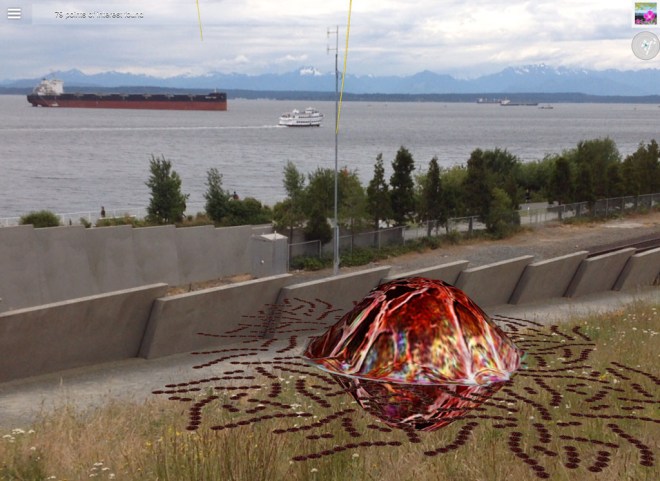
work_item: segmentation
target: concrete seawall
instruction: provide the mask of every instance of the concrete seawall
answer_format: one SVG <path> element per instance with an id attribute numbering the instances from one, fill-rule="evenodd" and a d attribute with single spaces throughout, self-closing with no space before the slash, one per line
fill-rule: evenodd
<path id="1" fill-rule="evenodd" d="M 630 248 L 617 251 L 589 258 L 582 261 L 564 296 L 566 297 L 577 297 L 597 292 L 601 292 L 613 289 L 615 284 L 628 260 L 634 253 L 636 249 Z"/>
<path id="2" fill-rule="evenodd" d="M 192 351 L 225 344 L 236 343 L 239 337 L 258 337 L 258 333 L 264 330 L 270 315 L 268 306 L 274 304 L 282 287 L 292 280 L 292 276 L 287 274 L 262 279 L 244 282 L 172 296 L 155 300 L 139 355 L 147 359 Z M 244 332 L 231 334 L 231 331 L 246 326 Z M 213 335 L 218 337 L 205 336 L 200 333 Z"/>
<path id="3" fill-rule="evenodd" d="M 483 266 L 464 270 L 460 274 L 455 286 L 462 290 L 480 306 L 485 307 L 507 304 L 525 268 L 533 260 L 534 256 L 524 256 Z"/>
<path id="4" fill-rule="evenodd" d="M 0 314 L 0 382 L 78 367 L 137 357 L 154 299 L 165 294 L 167 287 L 164 283 L 106 294 L 93 296 Z"/>
<path id="5" fill-rule="evenodd" d="M 652 284 L 660 269 L 660 249 L 632 256 L 632 249 L 584 260 L 584 252 L 533 263 L 531 255 L 468 269 L 465 261 L 437 266 L 390 277 L 390 267 L 386 266 L 295 284 L 295 277 L 285 274 L 167 297 L 165 284 L 150 285 L 10 311 L 0 314 L 0 382 L 77 367 L 138 357 L 150 359 L 209 348 L 220 348 L 247 339 L 266 337 L 280 324 L 287 309 L 307 309 L 314 329 L 320 330 L 333 323 L 384 279 L 414 275 L 439 276 L 457 276 L 457 287 L 464 289 L 481 307 L 490 308 L 508 303 L 538 302 L 562 297 L 565 284 L 572 295 L 607 291 L 613 288 L 630 289 Z M 7 255 L 8 247 L 32 246 L 29 228 L 8 228 L 3 238 L 9 242 L 0 245 L 0 261 L 6 261 L 6 275 L 0 277 L 0 284 L 4 289 L 30 286 L 20 268 L 21 263 L 37 263 L 36 255 L 19 261 Z M 103 250 L 90 251 L 95 271 L 110 286 L 117 273 Z M 126 230 L 122 227 L 106 238 L 106 247 L 129 246 Z M 75 246 L 80 229 L 71 232 L 70 246 Z M 38 288 L 29 293 L 37 303 L 40 295 Z M 308 325 L 305 329 L 301 338 L 311 332 Z M 16 279 L 16 286 L 6 281 Z"/>
<path id="6" fill-rule="evenodd" d="M 4 272 L 0 279 L 0 312 L 29 307 L 161 282 L 175 286 L 249 273 L 262 278 L 287 272 L 286 262 L 271 262 L 270 259 L 286 259 L 287 246 L 280 241 L 266 247 L 279 252 L 266 258 L 255 259 L 265 248 L 255 249 L 256 237 L 264 244 L 262 234 L 270 234 L 271 226 L 243 226 L 224 228 L 209 226 L 178 228 L 168 226 L 137 228 L 122 226 L 85 229 L 81 226 L 58 227 L 35 229 L 31 226 L 0 228 L 0 263 Z"/>
<path id="7" fill-rule="evenodd" d="M 616 290 L 627 290 L 634 289 L 640 286 L 651 285 L 660 275 L 660 247 L 649 251 L 631 256 L 618 277 L 613 289 Z"/>
<path id="8" fill-rule="evenodd" d="M 562 297 L 566 291 L 580 264 L 587 256 L 587 251 L 580 251 L 575 253 L 534 263 L 527 265 L 509 301 L 512 304 L 519 304 L 551 298 Z"/>
<path id="9" fill-rule="evenodd" d="M 386 282 L 405 277 L 423 277 L 437 280 L 441 280 L 450 284 L 454 285 L 460 273 L 468 267 L 469 263 L 468 261 L 461 260 L 450 263 L 407 272 L 389 276 L 382 279 L 381 284 Z"/>

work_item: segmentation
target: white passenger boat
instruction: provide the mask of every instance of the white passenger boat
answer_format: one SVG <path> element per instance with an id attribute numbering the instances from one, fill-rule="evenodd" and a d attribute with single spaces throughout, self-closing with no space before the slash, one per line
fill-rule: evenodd
<path id="1" fill-rule="evenodd" d="M 309 107 L 301 112 L 295 109 L 290 112 L 282 114 L 279 119 L 279 125 L 291 127 L 316 127 L 320 126 L 324 116 L 318 110 L 311 107 Z"/>

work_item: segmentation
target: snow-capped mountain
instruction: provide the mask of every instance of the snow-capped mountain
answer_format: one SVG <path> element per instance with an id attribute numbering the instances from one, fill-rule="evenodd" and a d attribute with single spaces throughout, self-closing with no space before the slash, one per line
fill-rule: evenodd
<path id="1" fill-rule="evenodd" d="M 345 83 L 345 92 L 360 94 L 395 94 L 536 93 L 579 93 L 591 95 L 620 96 L 660 95 L 660 69 L 648 69 L 636 71 L 605 70 L 599 71 L 561 67 L 550 67 L 542 64 L 507 68 L 497 73 L 466 80 L 426 70 L 410 76 L 357 76 L 348 74 Z M 252 75 L 214 72 L 199 76 L 183 75 L 165 78 L 111 71 L 97 74 L 86 74 L 76 69 L 48 74 L 64 81 L 66 87 L 121 87 L 125 86 L 144 87 L 148 86 L 175 89 L 213 89 L 232 90 L 334 92 L 335 72 L 323 72 L 312 66 L 305 66 L 289 73 Z M 40 78 L 0 80 L 0 87 L 19 88 L 30 88 L 37 84 Z"/>

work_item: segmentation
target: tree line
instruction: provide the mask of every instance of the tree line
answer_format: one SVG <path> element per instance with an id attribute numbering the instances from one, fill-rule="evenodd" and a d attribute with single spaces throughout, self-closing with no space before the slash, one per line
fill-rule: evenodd
<path id="1" fill-rule="evenodd" d="M 441 169 L 437 157 L 433 157 L 424 171 L 417 170 L 411 151 L 401 146 L 391 163 L 392 175 L 386 180 L 383 154 L 376 155 L 372 178 L 366 187 L 362 185 L 356 171 L 344 167 L 338 173 L 338 223 L 350 232 L 422 222 L 427 223 L 428 234 L 442 226 L 448 229 L 448 218 L 477 217 L 494 236 L 505 236 L 519 224 L 518 209 L 523 201 L 547 201 L 554 203 L 594 202 L 599 199 L 660 193 L 660 148 L 655 140 L 640 144 L 635 152 L 623 158 L 612 138 L 580 141 L 575 148 L 531 162 L 523 162 L 505 149 L 473 150 L 466 164 Z M 189 195 L 181 192 L 182 181 L 169 160 L 152 154 L 149 167 L 150 175 L 145 185 L 151 190 L 145 223 L 153 225 L 188 222 L 221 226 L 274 223 L 280 231 L 287 230 L 291 239 L 294 229 L 303 227 L 306 239 L 327 242 L 333 237 L 329 219 L 334 218 L 334 169 L 320 168 L 304 176 L 290 160 L 283 169 L 283 180 L 287 198 L 270 208 L 251 196 L 242 200 L 222 187 L 222 173 L 215 168 L 206 171 L 205 212 L 197 214 L 197 218 L 184 216 Z M 52 212 L 40 211 L 23 216 L 20 222 L 42 226 L 59 225 L 59 219 Z M 97 225 L 111 225 L 122 223 L 122 219 L 101 219 Z"/>
<path id="2" fill-rule="evenodd" d="M 211 168 L 206 172 L 205 213 L 198 213 L 200 223 L 207 223 L 211 222 L 218 226 L 229 226 L 271 223 L 273 218 L 271 209 L 252 197 L 241 199 L 222 187 L 222 175 L 217 168 Z M 177 172 L 172 169 L 172 163 L 163 156 L 157 158 L 152 154 L 150 161 L 150 175 L 146 183 L 150 190 L 150 200 L 147 209 L 147 222 L 154 224 L 174 224 L 184 221 L 184 214 L 189 194 L 183 194 L 181 189 L 182 183 L 181 179 Z"/>
<path id="3" fill-rule="evenodd" d="M 391 164 L 393 174 L 386 180 L 383 155 L 377 154 L 372 178 L 366 187 L 362 186 L 356 171 L 345 167 L 338 172 L 338 223 L 352 233 L 360 230 L 427 221 L 428 232 L 446 225 L 449 218 L 475 216 L 486 225 L 487 231 L 496 236 L 505 236 L 519 224 L 518 210 L 523 201 L 548 201 L 552 203 L 594 202 L 603 198 L 640 195 L 660 192 L 660 151 L 656 140 L 640 145 L 634 153 L 623 158 L 612 138 L 580 141 L 576 147 L 534 162 L 522 162 L 518 157 L 503 149 L 486 150 L 474 149 L 466 164 L 441 169 L 436 156 L 431 159 L 425 171 L 417 171 L 413 155 L 402 145 Z M 273 206 L 273 219 L 279 228 L 292 232 L 296 228 L 304 228 L 306 239 L 327 242 L 332 238 L 332 230 L 328 220 L 334 217 L 334 170 L 320 167 L 305 177 L 291 161 L 284 168 L 284 186 L 287 197 Z"/>
<path id="4" fill-rule="evenodd" d="M 392 175 L 386 179 L 383 153 L 376 155 L 373 176 L 367 186 L 363 186 L 356 171 L 344 167 L 338 173 L 338 222 L 342 228 L 352 233 L 369 229 L 423 222 L 427 223 L 428 234 L 442 226 L 448 229 L 448 218 L 474 216 L 485 224 L 488 231 L 495 236 L 505 236 L 519 224 L 518 210 L 523 201 L 548 201 L 552 203 L 594 202 L 603 198 L 640 195 L 660 192 L 660 148 L 655 140 L 640 144 L 635 152 L 623 158 L 612 138 L 580 141 L 575 148 L 531 162 L 522 162 L 518 157 L 504 149 L 474 150 L 465 164 L 441 168 L 437 157 L 432 157 L 425 170 L 418 170 L 412 153 L 402 145 L 391 162 Z M 207 171 L 205 202 L 205 219 L 219 226 L 267 223 L 274 222 L 280 231 L 286 230 L 292 236 L 294 228 L 303 228 L 307 239 L 327 242 L 333 237 L 329 219 L 334 218 L 334 169 L 320 167 L 305 176 L 290 160 L 283 169 L 283 182 L 287 197 L 271 208 L 250 197 L 240 200 L 222 187 L 222 174 L 214 167 Z M 181 180 L 168 159 L 152 156 L 150 162 L 150 176 L 146 184 L 151 190 L 147 221 L 157 224 L 177 223 L 183 221 L 188 195 L 181 192 Z"/>

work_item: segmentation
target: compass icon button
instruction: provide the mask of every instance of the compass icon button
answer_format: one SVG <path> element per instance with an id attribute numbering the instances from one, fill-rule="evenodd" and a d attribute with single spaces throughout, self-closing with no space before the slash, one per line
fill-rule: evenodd
<path id="1" fill-rule="evenodd" d="M 660 51 L 660 39 L 654 33 L 646 31 L 637 34 L 632 41 L 632 51 L 637 57 L 643 60 L 650 60 L 657 56 Z"/>

